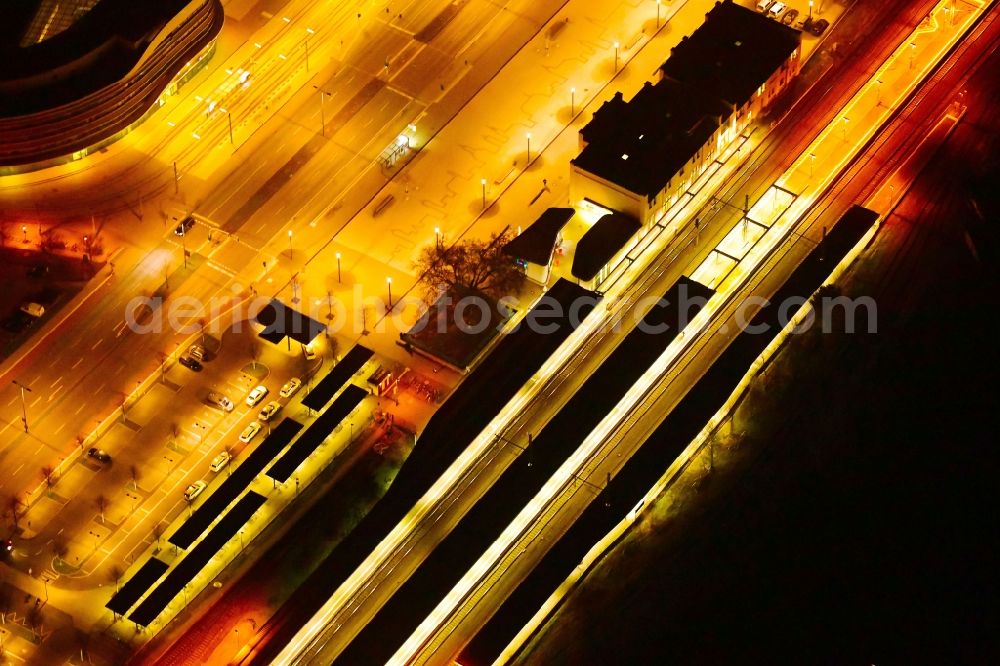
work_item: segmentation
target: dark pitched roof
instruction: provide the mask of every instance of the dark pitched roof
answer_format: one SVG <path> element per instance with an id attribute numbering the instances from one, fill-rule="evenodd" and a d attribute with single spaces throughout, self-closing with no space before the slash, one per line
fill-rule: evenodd
<path id="1" fill-rule="evenodd" d="M 567 222 L 571 219 L 575 212 L 574 208 L 548 208 L 537 220 L 524 231 L 504 246 L 503 251 L 508 255 L 529 262 L 541 265 L 548 265 L 558 235 Z"/>
<path id="2" fill-rule="evenodd" d="M 255 317 L 255 321 L 265 329 L 258 336 L 275 344 L 279 343 L 287 336 L 304 345 L 308 344 L 324 330 L 325 326 L 321 323 L 296 310 L 289 308 L 279 301 L 275 299 L 261 309 Z"/>
<path id="3" fill-rule="evenodd" d="M 714 98 L 700 94 L 693 86 L 663 79 L 657 84 L 647 83 L 627 104 L 619 92 L 595 113 L 592 121 L 580 130 L 587 147 L 571 162 L 576 166 L 635 193 L 651 197 L 661 191 L 669 179 L 700 150 L 725 117 L 730 114 L 732 108 Z"/>
<path id="4" fill-rule="evenodd" d="M 660 69 L 664 77 L 696 86 L 705 93 L 741 107 L 753 94 L 780 66 L 800 44 L 800 32 L 755 11 L 727 0 L 718 3 L 707 13 L 705 22 L 690 36 L 683 38 Z"/>
<path id="5" fill-rule="evenodd" d="M 642 225 L 634 218 L 621 212 L 615 211 L 600 218 L 583 236 L 578 243 L 575 253 L 572 269 L 572 275 L 580 280 L 588 281 L 594 278 L 602 267 L 606 265 L 614 256 L 639 229 Z"/>

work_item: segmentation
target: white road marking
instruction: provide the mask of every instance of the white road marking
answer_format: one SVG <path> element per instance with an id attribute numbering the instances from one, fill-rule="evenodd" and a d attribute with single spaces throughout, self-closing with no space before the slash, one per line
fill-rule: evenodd
<path id="1" fill-rule="evenodd" d="M 99 339 L 91 348 L 91 351 L 95 350 L 103 341 L 103 339 Z"/>
<path id="2" fill-rule="evenodd" d="M 83 360 L 83 359 L 82 355 L 71 367 L 71 369 L 75 369 Z"/>
<path id="3" fill-rule="evenodd" d="M 57 379 L 50 384 L 50 388 L 53 388 L 63 380 L 63 375 L 60 375 Z"/>

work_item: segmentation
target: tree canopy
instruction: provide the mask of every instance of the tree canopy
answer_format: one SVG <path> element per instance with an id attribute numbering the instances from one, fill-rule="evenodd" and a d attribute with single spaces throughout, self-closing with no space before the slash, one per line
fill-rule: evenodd
<path id="1" fill-rule="evenodd" d="M 443 289 L 464 292 L 469 290 L 482 292 L 496 299 L 517 293 L 524 283 L 525 275 L 513 258 L 503 252 L 503 247 L 514 238 L 508 228 L 500 232 L 492 234 L 488 240 L 463 240 L 448 246 L 441 242 L 424 248 L 414 264 L 414 268 L 420 277 L 420 281 L 429 294 L 437 294 Z"/>

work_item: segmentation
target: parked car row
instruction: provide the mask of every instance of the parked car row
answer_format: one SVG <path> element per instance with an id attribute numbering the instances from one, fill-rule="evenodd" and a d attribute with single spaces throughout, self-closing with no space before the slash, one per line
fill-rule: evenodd
<path id="1" fill-rule="evenodd" d="M 756 7 L 758 11 L 776 20 L 780 20 L 785 25 L 791 25 L 800 14 L 799 10 L 790 7 L 779 0 L 758 0 Z M 794 27 L 811 33 L 815 36 L 819 36 L 823 34 L 829 25 L 829 21 L 822 19 L 813 20 L 810 16 L 796 22 Z"/>
<path id="2" fill-rule="evenodd" d="M 11 333 L 18 333 L 34 325 L 36 321 L 45 314 L 45 309 L 43 305 L 33 302 L 26 302 L 21 305 L 19 309 L 11 314 L 4 322 L 4 328 Z"/>

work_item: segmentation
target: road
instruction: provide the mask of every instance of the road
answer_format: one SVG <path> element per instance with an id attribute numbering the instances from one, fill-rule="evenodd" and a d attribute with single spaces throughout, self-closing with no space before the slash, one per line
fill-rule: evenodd
<path id="1" fill-rule="evenodd" d="M 402 124 L 400 110 L 414 108 L 405 91 L 420 92 L 439 74 L 433 63 L 452 58 L 473 43 L 481 50 L 490 50 L 493 40 L 517 21 L 523 31 L 532 25 L 519 10 L 508 22 L 493 20 L 505 10 L 483 2 L 476 11 L 461 11 L 433 41 L 425 32 L 426 43 L 413 40 L 413 27 L 428 24 L 446 3 L 422 2 L 402 7 L 405 20 L 373 18 L 373 26 L 360 32 L 341 10 L 336 21 L 314 13 L 298 13 L 290 23 L 279 20 L 267 22 L 249 43 L 260 70 L 246 88 L 236 86 L 224 99 L 230 113 L 262 103 L 258 93 L 289 82 L 305 62 L 286 72 L 291 37 L 287 27 L 316 20 L 353 35 L 356 41 L 345 43 L 343 61 L 330 56 L 337 40 L 317 34 L 310 55 L 312 70 L 324 88 L 338 94 L 324 103 L 327 123 L 313 162 L 275 197 L 241 223 L 233 223 L 242 205 L 278 165 L 282 151 L 299 152 L 297 144 L 316 140 L 321 106 L 305 104 L 280 122 L 286 127 L 272 127 L 278 142 L 254 134 L 249 161 L 266 168 L 239 169 L 224 184 L 214 184 L 197 210 L 207 212 L 184 242 L 195 270 L 184 270 L 179 240 L 169 231 L 187 208 L 182 202 L 163 201 L 164 225 L 144 224 L 135 242 L 116 255 L 117 273 L 107 284 L 6 375 L 32 388 L 27 405 L 31 433 L 20 433 L 20 394 L 7 382 L 0 393 L 2 431 L 10 437 L 2 454 L 11 472 L 0 491 L 19 498 L 40 484 L 43 466 L 70 468 L 77 440 L 122 404 L 140 382 L 160 370 L 160 354 L 175 354 L 186 338 L 171 331 L 136 335 L 123 326 L 127 303 L 136 296 L 152 294 L 167 283 L 170 299 L 192 298 L 202 303 L 250 286 L 265 266 L 240 277 L 237 269 L 258 266 L 252 259 L 264 248 L 263 261 L 275 267 L 282 250 L 266 255 L 266 241 L 277 232 L 282 239 L 293 202 L 308 201 L 315 209 L 327 205 L 332 187 L 346 188 L 373 162 L 372 145 L 391 144 Z M 159 132 L 150 122 L 135 132 L 129 147 L 148 155 L 178 157 L 183 172 L 186 158 L 193 165 L 209 164 L 213 152 L 204 149 L 221 131 L 228 142 L 224 113 L 206 113 L 197 98 L 203 85 L 178 98 L 172 98 L 155 118 L 164 120 Z M 117 197 L 104 188 L 87 187 L 90 175 L 103 180 L 126 163 L 131 167 L 112 180 L 123 191 L 141 191 L 142 164 L 128 161 L 135 157 L 123 149 L 114 163 L 109 159 L 87 167 L 108 172 L 100 175 L 70 172 L 34 181 L 36 191 L 72 176 L 79 185 L 49 198 L 50 208 L 99 206 L 99 202 L 78 197 Z M 393 33 L 396 53 L 418 43 L 417 51 L 379 84 L 374 75 L 380 72 L 359 39 L 386 40 Z M 154 463 L 156 459 L 137 450 L 108 445 L 122 470 Z M 225 88 L 239 72 L 242 45 L 226 63 L 211 73 L 212 84 Z M 330 230 L 303 225 L 302 244 L 308 246 Z M 6 185 L 9 195 L 32 196 L 24 182 Z M 215 223 L 234 234 L 226 236 L 208 239 Z M 361 91 L 375 89 L 376 96 L 351 105 Z M 174 143 L 184 146 L 185 156 L 169 154 Z M 316 101 L 320 98 L 303 82 L 306 98 Z M 276 52 L 273 62 L 266 68 L 260 61 Z M 188 131 L 200 134 L 202 141 L 191 142 Z M 301 254 L 296 251 L 283 255 L 290 262 Z M 490 77 L 490 71 L 478 71 L 477 76 Z"/>

